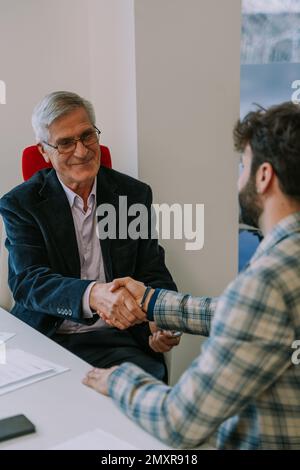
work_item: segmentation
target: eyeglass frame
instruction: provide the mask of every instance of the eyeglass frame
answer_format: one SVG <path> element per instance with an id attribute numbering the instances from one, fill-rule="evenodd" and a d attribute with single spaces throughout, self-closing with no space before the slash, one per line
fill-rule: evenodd
<path id="1" fill-rule="evenodd" d="M 59 153 L 59 154 L 63 155 L 71 152 L 71 150 L 67 152 L 59 152 L 59 145 L 61 144 L 55 145 L 51 144 L 45 141 L 42 141 L 42 143 L 58 151 Z M 77 143 L 78 142 L 80 141 L 84 147 L 88 148 L 88 146 L 87 145 L 83 143 L 82 138 L 82 136 L 78 138 L 74 138 L 70 139 L 70 143 L 75 144 L 74 150 L 76 149 Z M 98 143 L 99 141 L 101 133 L 101 132 L 94 124 L 93 127 L 96 130 L 97 138 Z M 81 135 L 84 135 L 84 131 L 83 134 Z M 89 144 L 91 145 L 95 144 L 93 143 L 94 144 Z"/>

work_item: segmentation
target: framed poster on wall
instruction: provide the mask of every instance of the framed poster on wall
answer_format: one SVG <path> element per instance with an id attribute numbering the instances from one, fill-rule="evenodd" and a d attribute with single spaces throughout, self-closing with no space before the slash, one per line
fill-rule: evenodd
<path id="1" fill-rule="evenodd" d="M 287 101 L 300 102 L 300 0 L 242 0 L 241 65 L 240 112 L 241 119 L 250 111 L 256 109 L 258 105 L 266 108 Z M 261 234 L 250 227 L 240 227 L 239 242 L 239 270 L 243 269 L 253 254 L 262 238 Z"/>

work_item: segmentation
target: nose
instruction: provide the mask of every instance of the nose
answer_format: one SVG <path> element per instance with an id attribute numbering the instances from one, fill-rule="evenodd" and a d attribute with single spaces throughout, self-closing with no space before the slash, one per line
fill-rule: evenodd
<path id="1" fill-rule="evenodd" d="M 74 152 L 74 156 L 79 157 L 81 158 L 86 156 L 88 152 L 88 148 L 84 146 L 81 140 L 77 140 L 76 145 L 75 151 Z"/>

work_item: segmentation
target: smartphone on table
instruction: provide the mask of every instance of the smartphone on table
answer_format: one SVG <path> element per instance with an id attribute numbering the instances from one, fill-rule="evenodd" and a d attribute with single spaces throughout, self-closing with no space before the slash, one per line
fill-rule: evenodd
<path id="1" fill-rule="evenodd" d="M 0 420 L 0 442 L 5 440 L 35 432 L 36 430 L 34 425 L 26 416 L 22 414 L 18 414 L 10 417 L 5 418 Z"/>

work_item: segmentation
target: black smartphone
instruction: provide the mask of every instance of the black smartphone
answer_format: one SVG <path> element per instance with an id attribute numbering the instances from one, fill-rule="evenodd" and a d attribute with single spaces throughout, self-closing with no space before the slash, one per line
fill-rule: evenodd
<path id="1" fill-rule="evenodd" d="M 0 441 L 2 441 L 16 437 L 24 435 L 35 432 L 35 426 L 24 414 L 20 414 L 9 417 L 0 420 Z"/>

